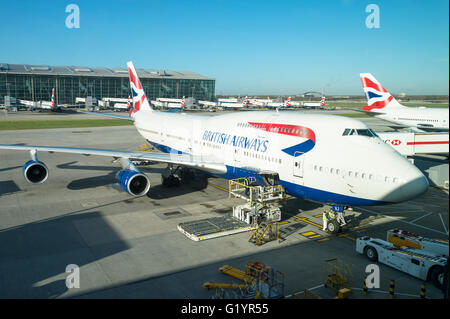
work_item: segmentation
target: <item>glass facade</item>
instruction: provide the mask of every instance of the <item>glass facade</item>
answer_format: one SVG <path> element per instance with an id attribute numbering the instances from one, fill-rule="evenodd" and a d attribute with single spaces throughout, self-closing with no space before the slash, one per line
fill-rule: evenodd
<path id="1" fill-rule="evenodd" d="M 98 99 L 107 98 L 127 98 L 130 94 L 129 77 L 82 76 L 26 74 L 19 74 L 0 72 L 0 104 L 4 104 L 4 96 L 8 95 L 14 98 L 33 101 L 50 101 L 52 88 L 55 88 L 55 98 L 57 104 L 75 104 L 75 97 L 82 97 L 91 96 Z M 215 80 L 199 79 L 171 79 L 145 78 L 141 77 L 140 79 L 145 90 L 147 96 L 150 100 L 154 100 L 159 97 L 172 98 L 192 97 L 199 100 L 212 100 L 215 95 Z"/>

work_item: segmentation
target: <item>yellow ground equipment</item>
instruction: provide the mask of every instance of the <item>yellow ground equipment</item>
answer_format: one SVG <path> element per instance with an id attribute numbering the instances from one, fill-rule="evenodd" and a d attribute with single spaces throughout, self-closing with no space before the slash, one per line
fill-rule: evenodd
<path id="1" fill-rule="evenodd" d="M 254 278 L 245 272 L 233 267 L 228 265 L 224 265 L 218 269 L 223 273 L 228 275 L 245 282 L 250 284 L 254 284 Z"/>
<path id="2" fill-rule="evenodd" d="M 343 288 L 338 290 L 338 295 L 334 298 L 337 299 L 346 299 L 350 296 L 352 291 L 351 290 L 350 288 Z"/>
<path id="3" fill-rule="evenodd" d="M 243 284 L 239 284 L 221 283 L 217 283 L 205 282 L 203 285 L 204 288 L 213 289 L 217 288 L 228 289 L 238 289 L 236 288 L 244 289 L 248 288 L 248 285 Z"/>
<path id="4" fill-rule="evenodd" d="M 350 288 L 350 281 L 351 273 L 349 267 L 344 263 L 335 258 L 325 261 L 326 281 L 324 285 L 325 287 L 329 287 L 334 289 L 338 292 L 340 290 L 344 288 Z"/>
<path id="5" fill-rule="evenodd" d="M 249 239 L 249 243 L 250 241 L 256 245 L 261 245 L 267 242 L 274 240 L 280 240 L 279 235 L 279 225 L 277 222 L 271 221 L 264 221 L 266 222 L 261 222 L 257 228 L 253 231 Z"/>
<path id="6" fill-rule="evenodd" d="M 215 288 L 216 290 L 216 298 L 228 298 L 226 297 L 252 299 L 265 298 L 284 298 L 284 275 L 280 272 L 272 269 L 261 262 L 249 262 L 245 267 L 245 271 L 240 270 L 229 265 L 225 265 L 219 268 L 221 272 L 244 282 L 246 284 L 234 284 L 218 283 L 204 282 L 203 287 L 208 289 Z"/>
<path id="7" fill-rule="evenodd" d="M 431 252 L 437 254 L 447 256 L 449 255 L 449 244 L 448 240 L 434 239 L 426 238 L 410 232 L 404 230 L 396 229 L 392 229 L 387 232 L 387 241 L 398 247 L 408 247 L 412 248 Z"/>

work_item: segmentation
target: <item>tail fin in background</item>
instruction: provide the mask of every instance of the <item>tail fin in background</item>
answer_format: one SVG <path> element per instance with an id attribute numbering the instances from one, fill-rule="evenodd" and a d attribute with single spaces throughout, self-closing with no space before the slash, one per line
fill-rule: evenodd
<path id="1" fill-rule="evenodd" d="M 182 99 L 181 103 L 181 107 L 184 108 L 185 106 L 185 96 L 183 96 Z"/>
<path id="2" fill-rule="evenodd" d="M 131 107 L 131 96 L 129 96 L 127 102 L 127 108 L 130 109 Z"/>
<path id="3" fill-rule="evenodd" d="M 247 107 L 248 105 L 248 96 L 245 96 L 245 97 L 242 104 L 244 106 L 242 107 Z"/>
<path id="4" fill-rule="evenodd" d="M 127 62 L 129 76 L 132 95 L 133 107 L 130 111 L 130 117 L 134 113 L 142 110 L 149 111 L 153 111 L 149 104 L 142 86 L 136 71 L 132 62 Z"/>
<path id="5" fill-rule="evenodd" d="M 51 103 L 51 108 L 53 109 L 55 108 L 54 95 L 54 88 L 52 88 Z"/>
<path id="6" fill-rule="evenodd" d="M 395 98 L 377 81 L 371 73 L 361 73 L 360 76 L 365 94 L 368 101 L 368 105 L 362 108 L 364 111 L 368 111 L 384 109 L 404 107 L 403 105 L 399 104 Z"/>
<path id="7" fill-rule="evenodd" d="M 326 97 L 322 97 L 321 102 L 320 100 L 320 105 L 323 106 L 325 105 L 325 101 Z"/>
<path id="8" fill-rule="evenodd" d="M 291 97 L 287 97 L 289 98 L 285 101 L 285 106 L 291 106 Z"/>

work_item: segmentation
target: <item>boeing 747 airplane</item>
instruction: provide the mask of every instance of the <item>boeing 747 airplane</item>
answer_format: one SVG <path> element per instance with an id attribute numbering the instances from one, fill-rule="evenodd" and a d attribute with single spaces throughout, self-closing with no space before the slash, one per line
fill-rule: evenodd
<path id="1" fill-rule="evenodd" d="M 227 179 L 255 176 L 263 183 L 262 175 L 268 173 L 278 176 L 279 182 L 288 194 L 309 200 L 335 205 L 379 205 L 396 203 L 409 200 L 424 193 L 428 187 L 428 180 L 414 165 L 385 143 L 364 123 L 355 119 L 330 115 L 260 111 L 232 113 L 211 116 L 179 113 L 159 112 L 151 108 L 132 62 L 127 62 L 133 102 L 129 117 L 122 117 L 133 121 L 137 131 L 151 144 L 163 152 L 135 152 L 98 149 L 21 145 L 0 145 L 0 149 L 30 151 L 31 160 L 24 165 L 23 173 L 27 181 L 34 184 L 43 183 L 48 177 L 48 167 L 38 159 L 37 152 L 43 151 L 106 156 L 120 159 L 122 169 L 117 176 L 117 181 L 124 190 L 133 196 L 144 196 L 151 187 L 148 177 L 139 171 L 132 161 L 153 161 L 169 164 L 162 176 L 163 184 L 173 177 L 174 167 L 181 166 L 186 169 L 193 168 Z"/>

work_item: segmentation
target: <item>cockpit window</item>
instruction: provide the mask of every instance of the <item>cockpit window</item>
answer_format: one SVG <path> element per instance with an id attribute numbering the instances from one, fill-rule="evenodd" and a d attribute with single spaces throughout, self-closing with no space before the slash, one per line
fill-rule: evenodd
<path id="1" fill-rule="evenodd" d="M 349 135 L 349 134 L 351 130 L 352 129 L 348 129 L 348 128 L 344 130 L 343 136 Z"/>
<path id="2" fill-rule="evenodd" d="M 359 135 L 371 137 L 373 137 L 374 136 L 372 132 L 368 129 L 357 129 L 358 136 Z"/>
<path id="3" fill-rule="evenodd" d="M 342 135 L 344 136 L 349 135 L 355 135 L 371 137 L 377 137 L 378 135 L 371 129 L 352 129 L 346 128 L 343 133 Z"/>
<path id="4" fill-rule="evenodd" d="M 378 137 L 378 136 L 374 130 L 373 129 L 369 129 L 372 134 L 376 137 Z"/>

